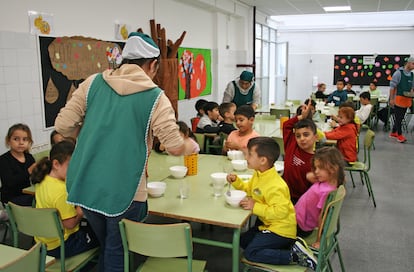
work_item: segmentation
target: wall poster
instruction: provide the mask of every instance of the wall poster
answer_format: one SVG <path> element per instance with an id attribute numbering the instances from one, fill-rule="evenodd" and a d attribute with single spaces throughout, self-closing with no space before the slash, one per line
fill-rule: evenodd
<path id="1" fill-rule="evenodd" d="M 181 100 L 194 98 L 199 96 L 210 95 L 212 83 L 211 76 L 211 49 L 185 48 L 180 47 L 178 50 L 178 73 L 179 85 L 178 83 L 179 94 L 178 99 Z"/>
<path id="2" fill-rule="evenodd" d="M 406 60 L 409 56 L 408 54 L 394 55 L 372 55 L 369 54 L 365 55 L 334 55 L 334 75 L 333 84 L 335 85 L 337 80 L 341 78 L 348 82 L 352 83 L 354 85 L 368 85 L 372 82 L 375 82 L 377 86 L 389 86 L 389 82 L 395 70 L 404 65 Z"/>
<path id="3" fill-rule="evenodd" d="M 41 70 L 43 101 L 43 108 L 45 127 L 48 128 L 54 126 L 54 121 L 59 111 L 66 103 L 70 98 L 73 92 L 78 88 L 79 84 L 89 76 L 117 66 L 122 60 L 121 54 L 124 42 L 110 42 L 78 36 L 70 37 L 55 37 L 39 36 L 39 49 Z"/>

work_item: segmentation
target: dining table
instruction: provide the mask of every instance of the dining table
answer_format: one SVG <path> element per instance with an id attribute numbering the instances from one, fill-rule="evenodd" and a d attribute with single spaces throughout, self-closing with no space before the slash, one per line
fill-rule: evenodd
<path id="1" fill-rule="evenodd" d="M 0 244 L 0 267 L 1 267 L 7 264 L 12 260 L 18 259 L 20 257 L 25 253 L 28 251 L 26 250 L 10 246 L 4 244 Z M 45 265 L 46 267 L 54 263 L 55 262 L 55 258 L 47 255 Z"/>
<path id="2" fill-rule="evenodd" d="M 216 240 L 197 237 L 193 237 L 193 242 L 218 247 L 230 249 L 232 253 L 232 272 L 239 272 L 240 254 L 240 236 L 242 228 L 247 224 L 251 215 L 251 210 L 244 210 L 240 207 L 232 207 L 226 203 L 224 193 L 224 187 L 222 196 L 214 196 L 213 191 L 211 174 L 215 172 L 223 172 L 227 165 L 231 165 L 231 161 L 225 156 L 202 154 L 198 154 L 197 169 L 197 175 L 188 175 L 181 179 L 174 178 L 169 173 L 168 168 L 175 165 L 183 165 L 184 161 L 183 157 L 176 157 L 152 152 L 149 158 L 148 165 L 148 182 L 155 181 L 164 181 L 167 185 L 165 193 L 160 197 L 148 197 L 149 214 L 169 218 L 207 224 L 232 229 L 233 233 L 231 241 L 224 242 Z M 180 198 L 180 187 L 182 183 L 186 183 L 189 189 L 187 198 Z M 244 171 L 236 171 L 235 174 L 251 174 L 253 170 L 247 169 Z"/>

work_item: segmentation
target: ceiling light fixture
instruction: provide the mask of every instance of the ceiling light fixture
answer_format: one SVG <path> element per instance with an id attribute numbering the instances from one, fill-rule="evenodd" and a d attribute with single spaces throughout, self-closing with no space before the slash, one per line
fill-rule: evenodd
<path id="1" fill-rule="evenodd" d="M 327 7 L 323 7 L 323 8 L 325 11 L 326 12 L 330 12 L 347 11 L 351 11 L 351 7 L 349 6 L 331 6 Z"/>

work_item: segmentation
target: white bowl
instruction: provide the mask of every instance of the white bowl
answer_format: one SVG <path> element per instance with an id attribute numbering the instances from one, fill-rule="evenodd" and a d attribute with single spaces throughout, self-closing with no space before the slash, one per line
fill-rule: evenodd
<path id="1" fill-rule="evenodd" d="M 229 150 L 228 152 L 227 150 L 227 155 L 230 160 L 242 160 L 244 159 L 244 155 L 242 151 L 238 150 Z"/>
<path id="2" fill-rule="evenodd" d="M 223 194 L 225 195 L 226 201 L 230 206 L 234 207 L 238 207 L 241 200 L 247 196 L 245 195 L 247 195 L 245 191 L 237 190 L 231 190 L 230 193 L 230 197 L 227 193 Z"/>
<path id="3" fill-rule="evenodd" d="M 178 165 L 176 166 L 172 166 L 169 168 L 171 175 L 175 178 L 182 178 L 186 176 L 187 172 L 187 167 L 183 166 L 178 166 Z"/>
<path id="4" fill-rule="evenodd" d="M 165 182 L 155 181 L 153 182 L 149 182 L 147 185 L 147 190 L 150 196 L 155 197 L 159 197 L 163 195 L 166 189 L 166 184 Z"/>
<path id="5" fill-rule="evenodd" d="M 245 160 L 232 160 L 231 162 L 234 169 L 234 170 L 238 171 L 242 171 L 247 169 L 247 161 Z"/>
<path id="6" fill-rule="evenodd" d="M 226 181 L 227 173 L 221 172 L 215 172 L 217 173 L 213 173 L 210 175 L 213 180 L 213 183 L 220 184 L 224 184 L 222 185 L 226 184 Z"/>

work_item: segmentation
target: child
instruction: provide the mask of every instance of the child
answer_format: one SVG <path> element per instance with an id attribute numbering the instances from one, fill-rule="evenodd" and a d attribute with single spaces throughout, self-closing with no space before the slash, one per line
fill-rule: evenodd
<path id="1" fill-rule="evenodd" d="M 50 160 L 46 157 L 38 162 L 31 175 L 32 180 L 35 185 L 36 208 L 56 208 L 59 212 L 64 229 L 65 245 L 65 257 L 70 257 L 96 247 L 98 244 L 94 234 L 91 230 L 80 229 L 79 223 L 83 217 L 83 213 L 80 207 L 76 207 L 67 203 L 67 196 L 65 180 L 68 165 L 75 146 L 72 142 L 67 141 L 63 141 L 54 145 L 50 152 Z M 56 238 L 35 237 L 35 241 L 45 243 L 48 251 L 47 254 L 60 259 L 60 240 Z"/>
<path id="2" fill-rule="evenodd" d="M 338 112 L 337 121 L 339 126 L 330 131 L 324 132 L 327 139 L 337 140 L 337 147 L 344 157 L 345 161 L 349 163 L 357 161 L 357 143 L 358 127 L 354 120 L 355 116 L 355 112 L 352 107 L 341 107 Z"/>
<path id="3" fill-rule="evenodd" d="M 372 105 L 370 104 L 371 96 L 369 92 L 364 92 L 360 94 L 360 103 L 361 105 L 359 110 L 355 111 L 355 115 L 358 117 L 361 124 L 365 123 L 365 122 L 369 117 L 371 113 L 372 109 Z"/>
<path id="4" fill-rule="evenodd" d="M 200 119 L 200 120 L 197 126 L 196 132 L 199 133 L 215 133 L 219 132 L 218 122 L 220 118 L 220 114 L 218 109 L 219 105 L 215 102 L 210 101 L 205 104 L 203 108 L 205 113 Z"/>
<path id="5" fill-rule="evenodd" d="M 336 90 L 328 96 L 327 101 L 328 103 L 332 102 L 336 105 L 334 106 L 338 106 L 344 102 L 347 101 L 347 92 L 343 90 L 344 88 L 344 84 L 345 84 L 343 79 L 339 79 L 336 84 L 337 88 L 337 90 Z"/>
<path id="6" fill-rule="evenodd" d="M 353 89 L 352 91 L 352 85 L 353 87 L 352 83 L 348 82 L 346 84 L 346 89 L 347 95 L 356 95 L 356 93 Z"/>
<path id="7" fill-rule="evenodd" d="M 314 154 L 314 146 L 317 140 L 317 129 L 315 124 L 309 117 L 311 113 L 311 106 L 310 103 L 308 105 L 304 105 L 302 109 L 302 113 L 286 121 L 283 125 L 283 139 L 285 151 L 284 168 L 284 172 L 283 177 L 289 187 L 292 201 L 296 203 L 300 196 L 307 191 L 307 190 L 312 184 L 306 179 L 306 174 L 311 171 L 311 160 Z"/>
<path id="8" fill-rule="evenodd" d="M 242 105 L 237 108 L 234 114 L 235 115 L 236 125 L 238 129 L 231 132 L 227 138 L 226 142 L 223 148 L 224 154 L 229 150 L 240 150 L 245 153 L 247 150 L 247 144 L 250 139 L 259 135 L 253 128 L 255 112 L 253 108 L 249 105 Z"/>
<path id="9" fill-rule="evenodd" d="M 227 180 L 237 189 L 246 191 L 248 197 L 244 199 L 240 202 L 240 206 L 246 210 L 251 210 L 258 218 L 256 225 L 241 236 L 240 245 L 244 250 L 244 255 L 246 259 L 255 262 L 260 262 L 272 264 L 289 264 L 292 262 L 299 262 L 302 264 L 307 265 L 306 261 L 304 262 L 303 254 L 297 248 L 295 244 L 296 236 L 296 219 L 294 207 L 290 199 L 289 189 L 284 181 L 279 175 L 275 169 L 274 164 L 279 155 L 280 150 L 278 145 L 271 137 L 256 137 L 249 140 L 247 147 L 248 151 L 246 157 L 249 168 L 254 169 L 253 176 L 247 183 L 234 174 L 227 174 Z M 292 245 L 296 248 L 292 252 Z M 316 262 L 313 259 L 315 267 Z"/>
<path id="10" fill-rule="evenodd" d="M 373 97 L 379 97 L 381 94 L 380 90 L 377 89 L 377 86 L 375 82 L 371 82 L 369 86 L 369 90 L 368 90 L 372 98 Z"/>
<path id="11" fill-rule="evenodd" d="M 192 144 L 192 153 L 198 153 L 200 152 L 200 148 L 199 145 L 196 140 L 194 135 L 185 122 L 181 121 L 178 121 L 176 122 L 179 127 L 179 129 L 180 135 L 184 138 L 182 139 L 187 139 L 187 137 Z M 159 152 L 160 153 L 165 151 L 165 147 L 159 142 L 157 142 L 154 147 L 155 151 Z"/>
<path id="12" fill-rule="evenodd" d="M 317 86 L 317 91 L 315 93 L 315 97 L 316 99 L 320 99 L 324 101 L 326 100 L 328 96 L 325 94 L 324 93 L 326 89 L 326 84 L 324 83 L 319 83 Z"/>
<path id="13" fill-rule="evenodd" d="M 30 128 L 24 124 L 19 123 L 10 127 L 5 139 L 6 146 L 10 148 L 10 150 L 0 156 L 0 177 L 2 185 L 0 190 L 1 194 L 1 200 L 4 204 L 10 201 L 16 204 L 24 206 L 32 206 L 33 197 L 30 195 L 22 193 L 22 189 L 30 186 L 30 174 L 35 165 L 35 159 L 29 152 L 30 149 L 33 142 Z"/>
<path id="14" fill-rule="evenodd" d="M 219 112 L 221 116 L 224 120 L 219 123 L 219 131 L 224 133 L 228 135 L 229 134 L 234 130 L 236 130 L 236 129 L 233 124 L 235 120 L 234 113 L 236 109 L 236 105 L 234 103 L 230 102 L 223 102 L 219 107 Z"/>
<path id="15" fill-rule="evenodd" d="M 191 124 L 193 133 L 194 132 L 197 130 L 197 126 L 200 120 L 200 119 L 204 114 L 204 108 L 203 110 L 204 105 L 209 101 L 203 99 L 199 99 L 195 104 L 195 108 L 197 112 L 197 113 L 196 117 L 191 118 Z"/>
<path id="16" fill-rule="evenodd" d="M 333 191 L 344 182 L 344 162 L 342 154 L 334 147 L 321 147 L 316 152 L 312 160 L 312 172 L 308 174 L 308 178 L 313 184 L 299 199 L 295 206 L 297 226 L 298 237 L 305 237 L 311 234 L 313 229 L 320 226 L 322 211 L 328 194 Z"/>

